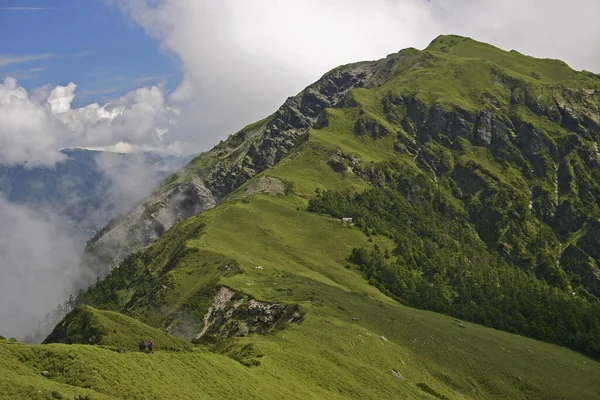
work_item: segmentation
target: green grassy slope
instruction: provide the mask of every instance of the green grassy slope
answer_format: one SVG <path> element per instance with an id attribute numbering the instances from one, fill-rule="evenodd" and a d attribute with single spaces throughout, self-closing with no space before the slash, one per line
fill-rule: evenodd
<path id="1" fill-rule="evenodd" d="M 600 364 L 574 352 L 551 345 L 467 323 L 443 316 L 402 306 L 384 296 L 355 272 L 344 267 L 347 256 L 352 247 L 372 245 L 359 229 L 343 225 L 339 220 L 304 212 L 306 199 L 296 194 L 281 196 L 258 195 L 243 199 L 243 187 L 219 207 L 182 223 L 164 238 L 165 245 L 174 243 L 172 235 L 187 239 L 184 247 L 193 251 L 166 274 L 156 278 L 161 282 L 171 282 L 171 293 L 162 304 L 174 311 L 190 296 L 209 282 L 216 283 L 216 268 L 234 259 L 243 272 L 220 278 L 220 282 L 265 300 L 300 304 L 307 317 L 301 325 L 291 325 L 276 334 L 238 339 L 241 343 L 253 343 L 263 355 L 261 365 L 244 372 L 263 385 L 268 385 L 271 379 L 276 379 L 276 387 L 269 389 L 259 387 L 264 397 L 303 398 L 429 398 L 422 387 L 449 398 L 594 398 L 599 387 L 594 377 L 600 372 Z M 318 162 L 324 164 L 335 146 L 325 146 L 318 131 L 292 158 L 284 161 L 268 174 L 289 180 L 309 193 L 320 185 L 307 174 L 293 174 Z M 350 190 L 360 190 L 364 183 L 336 174 L 330 177 L 330 184 Z M 155 315 L 144 302 L 133 314 L 152 321 Z M 230 360 L 213 355 L 221 364 L 212 364 L 216 370 L 235 368 Z M 239 384 L 245 396 L 253 397 L 254 386 L 244 379 Z M 201 355 L 182 353 L 162 356 L 190 360 Z M 385 249 L 393 245 L 385 238 L 373 237 L 374 243 Z M 161 239 L 150 251 L 156 261 L 163 244 Z M 225 377 L 210 383 L 221 390 L 228 385 Z M 362 147 L 368 152 L 381 144 L 365 140 Z M 404 379 L 393 376 L 392 370 L 398 371 Z M 164 380 L 175 379 L 165 372 Z M 107 393 L 101 384 L 97 390 Z M 295 385 L 302 381 L 302 391 Z M 165 368 L 155 364 L 154 369 Z"/>
<path id="2" fill-rule="evenodd" d="M 174 351 L 192 348 L 190 343 L 180 338 L 171 336 L 160 330 L 144 324 L 137 320 L 117 312 L 100 310 L 84 305 L 80 305 L 70 312 L 61 323 L 57 325 L 43 343 L 90 344 L 107 346 L 118 351 L 139 351 L 138 343 L 142 340 L 147 341 L 152 339 L 157 349 Z M 137 342 L 132 338 L 138 338 Z"/>
<path id="3" fill-rule="evenodd" d="M 420 388 L 428 388 L 446 398 L 597 399 L 599 363 L 579 354 L 548 344 L 463 322 L 437 314 L 401 306 L 382 295 L 355 273 L 343 267 L 344 249 L 337 254 L 327 251 L 337 238 L 360 242 L 366 240 L 358 230 L 321 216 L 308 215 L 296 209 L 294 198 L 258 196 L 247 203 L 230 204 L 227 213 L 217 209 L 204 216 L 207 232 L 198 238 L 187 241 L 189 247 L 208 248 L 240 259 L 239 265 L 248 272 L 223 279 L 224 283 L 264 299 L 299 303 L 307 316 L 304 322 L 267 336 L 255 335 L 237 340 L 243 343 L 253 343 L 263 355 L 260 366 L 249 369 L 224 356 L 203 352 L 201 348 L 191 352 L 158 352 L 152 356 L 130 352 L 124 354 L 84 345 L 54 345 L 32 346 L 1 343 L 3 370 L 19 367 L 22 371 L 18 380 L 2 377 L 14 396 L 25 398 L 32 393 L 31 387 L 47 394 L 53 390 L 66 396 L 77 393 L 79 387 L 90 388 L 93 398 L 104 398 L 97 394 L 122 398 L 253 398 L 437 398 L 428 395 Z M 306 230 L 315 230 L 323 234 L 307 241 Z M 231 240 L 231 224 L 237 227 L 236 240 Z M 53 371 L 46 379 L 38 376 L 41 370 Z M 256 218 L 261 218 L 261 230 L 254 229 Z M 393 370 L 401 373 L 403 380 L 393 376 Z M 255 237 L 261 237 L 261 244 L 257 246 Z M 263 266 L 262 270 L 254 269 L 255 264 Z M 132 336 L 134 346 L 138 336 Z"/>
<path id="4" fill-rule="evenodd" d="M 449 36 L 436 39 L 427 51 L 407 50 L 400 53 L 396 73 L 380 86 L 352 91 L 340 108 L 327 109 L 327 123 L 311 131 L 308 139 L 274 167 L 263 172 L 226 197 L 215 208 L 177 224 L 145 251 L 134 254 L 77 300 L 126 315 L 83 308 L 98 318 L 108 345 L 134 351 L 141 333 L 148 336 L 146 325 L 192 340 L 205 326 L 204 318 L 223 284 L 260 302 L 298 304 L 305 317 L 301 323 L 287 323 L 265 334 L 226 339 L 237 348 L 252 345 L 259 365 L 249 368 L 203 344 L 182 352 L 160 351 L 152 356 L 133 351 L 122 353 L 95 346 L 57 344 L 32 346 L 0 341 L 0 397 L 52 398 L 52 390 L 66 398 L 81 394 L 96 398 L 213 398 L 526 399 L 600 399 L 600 363 L 571 350 L 429 312 L 403 306 L 369 283 L 348 258 L 354 248 L 382 249 L 396 259 L 394 235 L 374 235 L 375 229 L 343 224 L 339 219 L 306 211 L 317 190 L 360 194 L 371 188 L 397 183 L 398 176 L 418 184 L 406 196 L 443 199 L 449 217 L 468 219 L 473 210 L 494 210 L 509 218 L 524 210 L 526 222 L 492 229 L 490 243 L 480 240 L 475 251 L 517 248 L 500 256 L 511 262 L 531 251 L 518 245 L 527 242 L 545 222 L 540 197 L 528 208 L 532 183 L 554 195 L 555 170 L 546 168 L 548 144 L 567 135 L 567 129 L 509 98 L 520 90 L 536 98 L 540 107 L 551 108 L 553 92 L 560 85 L 591 89 L 600 87 L 600 79 L 590 74 L 576 73 L 559 61 L 534 59 L 467 39 Z M 471 138 L 449 136 L 445 127 L 416 126 L 420 114 L 428 115 L 434 105 L 445 111 L 461 110 L 468 114 L 493 109 L 516 122 L 524 119 L 543 130 L 545 148 L 527 160 L 514 145 L 505 153 L 472 143 Z M 264 177 L 280 180 L 286 191 L 276 195 L 249 191 Z M 454 169 L 467 172 L 476 190 L 457 198 Z M 578 188 L 560 191 L 560 200 L 576 200 Z M 534 276 L 539 262 L 515 266 Z M 546 250 L 559 257 L 557 238 Z M 464 222 L 471 235 L 479 237 L 473 222 Z M 566 235 L 572 241 L 585 233 L 578 230 Z M 515 90 L 505 83 L 515 78 L 521 86 Z M 578 164 L 558 159 L 564 170 Z M 569 291 L 577 285 L 569 279 L 564 278 Z M 597 210 L 590 208 L 585 216 L 593 219 Z M 546 167 L 531 173 L 537 162 Z M 510 194 L 507 204 L 499 194 Z"/>

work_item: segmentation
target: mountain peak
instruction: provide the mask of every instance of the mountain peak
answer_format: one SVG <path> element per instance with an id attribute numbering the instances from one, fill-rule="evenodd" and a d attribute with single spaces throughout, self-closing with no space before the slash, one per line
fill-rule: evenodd
<path id="1" fill-rule="evenodd" d="M 365 364 L 359 369 L 365 376 L 349 397 L 382 398 L 380 381 L 386 375 L 396 387 L 391 396 L 419 397 L 421 390 L 440 398 L 458 398 L 476 390 L 479 397 L 487 397 L 490 370 L 506 398 L 522 396 L 523 382 L 540 397 L 588 398 L 582 391 L 598 388 L 597 363 L 582 372 L 580 355 L 532 339 L 558 344 L 600 358 L 598 331 L 600 324 L 600 224 L 593 223 L 600 218 L 600 101 L 599 78 L 572 70 L 562 62 L 538 59 L 455 35 L 439 36 L 425 51 L 406 50 L 376 61 L 360 62 L 336 68 L 286 102 L 271 116 L 247 127 L 193 161 L 132 212 L 107 226 L 89 245 L 87 255 L 96 256 L 109 273 L 76 299 L 80 303 L 124 313 L 147 326 L 110 314 L 99 327 L 114 327 L 103 337 L 106 343 L 116 342 L 122 332 L 149 332 L 147 325 L 232 357 L 238 342 L 265 371 L 274 366 L 309 383 L 332 376 L 332 381 L 320 381 L 319 387 L 335 387 L 350 368 L 342 359 Z M 404 386 L 421 373 L 421 365 L 441 366 L 431 379 Z M 68 317 L 64 324 L 101 314 L 91 308 Z M 66 341 L 80 334 L 81 329 L 59 329 L 54 333 Z M 269 360 L 263 364 L 247 345 L 258 345 Z M 413 353 L 422 362 L 398 362 Z M 305 364 L 313 366 L 310 377 L 304 378 Z M 269 327 L 259 333 L 253 326 Z M 372 394 L 360 391 L 374 386 Z M 550 366 L 540 373 L 539 364 Z"/>

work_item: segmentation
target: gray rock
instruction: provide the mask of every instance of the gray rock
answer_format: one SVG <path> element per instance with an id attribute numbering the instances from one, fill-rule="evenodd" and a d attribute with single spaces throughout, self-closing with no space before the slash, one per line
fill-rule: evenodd
<path id="1" fill-rule="evenodd" d="M 475 129 L 474 140 L 474 144 L 481 146 L 488 146 L 492 143 L 493 125 L 493 116 L 490 112 L 486 112 L 481 115 Z"/>
<path id="2" fill-rule="evenodd" d="M 558 235 L 565 236 L 580 229 L 583 225 L 585 218 L 584 216 L 578 214 L 570 201 L 566 200 L 559 205 L 554 213 L 553 224 L 555 230 Z"/>
<path id="3" fill-rule="evenodd" d="M 404 380 L 403 376 L 400 374 L 401 373 L 395 370 L 392 370 L 392 374 L 397 378 L 403 380 Z"/>
<path id="4" fill-rule="evenodd" d="M 298 323 L 302 321 L 304 316 L 300 311 L 298 306 L 294 304 L 272 303 L 259 301 L 244 294 L 222 286 L 217 293 L 213 302 L 204 317 L 203 330 L 196 335 L 196 340 L 207 334 L 211 334 L 223 337 L 233 337 L 246 336 L 252 333 L 267 333 L 283 323 Z"/>

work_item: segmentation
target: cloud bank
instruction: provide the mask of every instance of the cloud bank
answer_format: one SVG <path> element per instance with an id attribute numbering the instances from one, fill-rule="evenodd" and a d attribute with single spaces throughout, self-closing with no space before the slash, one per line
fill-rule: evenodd
<path id="1" fill-rule="evenodd" d="M 596 44 L 600 26 L 595 20 L 600 13 L 600 3 L 596 0 L 574 0 L 567 3 L 555 0 L 491 0 L 483 2 L 472 0 L 296 0 L 196 0 L 105 0 L 121 10 L 157 42 L 159 48 L 173 56 L 184 77 L 173 93 L 168 94 L 159 86 L 142 87 L 106 104 L 92 104 L 76 109 L 71 108 L 76 84 L 41 88 L 27 94 L 14 80 L 5 80 L 1 87 L 0 112 L 10 114 L 10 126 L 0 118 L 0 162 L 52 163 L 60 156 L 45 149 L 57 150 L 60 146 L 114 149 L 116 145 L 131 151 L 143 149 L 160 149 L 167 152 L 207 150 L 219 141 L 242 127 L 274 112 L 286 97 L 294 95 L 329 70 L 344 63 L 380 58 L 407 47 L 423 48 L 439 34 L 455 33 L 539 57 L 561 58 L 576 68 L 600 72 L 600 49 Z M 0 56 L 0 62 L 16 62 L 17 56 Z M 22 132 L 23 139 L 8 139 L 15 132 Z M 40 135 L 40 126 L 45 127 L 44 135 Z M 18 118 L 34 117 L 24 122 Z"/>
<path id="2" fill-rule="evenodd" d="M 39 332 L 41 341 L 57 321 L 54 314 L 50 320 L 45 320 L 45 314 L 54 312 L 58 304 L 94 280 L 98 272 L 106 273 L 106 267 L 80 263 L 80 256 L 87 240 L 111 219 L 126 212 L 151 193 L 168 174 L 181 167 L 181 160 L 173 157 L 161 158 L 152 155 L 79 152 L 70 152 L 72 159 L 52 170 L 45 168 L 13 168 L 7 173 L 3 166 L 0 173 L 0 335 L 21 339 Z M 11 195 L 11 190 L 14 186 L 19 193 Z M 74 172 L 64 172 L 74 169 L 82 169 Z M 11 182 L 2 182 L 3 177 Z M 29 191 L 23 186 L 30 186 Z"/>
<path id="3" fill-rule="evenodd" d="M 6 337 L 22 337 L 27 334 L 32 334 L 37 328 L 39 322 L 43 321 L 46 313 L 52 311 L 52 307 L 63 301 L 80 279 L 85 278 L 78 266 L 79 258 L 79 249 L 74 246 L 72 235 L 59 216 L 47 211 L 35 211 L 30 208 L 10 203 L 0 197 L 0 277 L 0 328 L 0 334 Z"/>
<path id="4" fill-rule="evenodd" d="M 177 151 L 178 142 L 163 143 L 164 136 L 176 122 L 178 110 L 166 104 L 164 90 L 158 86 L 143 87 L 130 92 L 119 98 L 103 105 L 95 103 L 79 108 L 70 108 L 75 95 L 76 86 L 73 82 L 65 86 L 42 87 L 29 93 L 12 78 L 6 78 L 0 84 L 0 164 L 52 165 L 64 159 L 64 155 L 58 151 L 63 148 L 74 147 L 87 147 L 102 148 L 122 142 L 129 144 L 129 150 L 165 150 L 173 152 Z"/>

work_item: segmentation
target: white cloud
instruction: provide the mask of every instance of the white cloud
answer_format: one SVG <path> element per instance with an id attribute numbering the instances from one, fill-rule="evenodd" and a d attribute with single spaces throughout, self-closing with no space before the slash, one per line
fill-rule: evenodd
<path id="1" fill-rule="evenodd" d="M 26 90 L 18 85 L 14 79 L 8 77 L 0 85 L 0 163 L 4 164 L 28 162 L 35 164 L 52 164 L 63 159 L 63 155 L 58 152 L 59 142 L 57 137 L 49 132 L 53 130 L 49 109 L 36 101 L 34 97 L 30 97 Z"/>
<path id="2" fill-rule="evenodd" d="M 10 114 L 10 119 L 0 119 L 0 162 L 53 163 L 59 156 L 56 152 L 60 146 L 99 148 L 127 147 L 132 150 L 152 149 L 197 151 L 206 149 L 243 126 L 272 113 L 287 97 L 295 94 L 333 68 L 343 63 L 380 58 L 406 47 L 423 48 L 439 34 L 456 33 L 539 57 L 562 58 L 576 68 L 600 72 L 600 49 L 595 42 L 600 33 L 600 24 L 595 24 L 595 16 L 600 14 L 600 3 L 596 0 L 574 0 L 567 3 L 554 0 L 492 0 L 483 2 L 472 0 L 295 0 L 196 0 L 106 0 L 118 6 L 159 43 L 160 47 L 178 59 L 184 78 L 174 92 L 167 96 L 161 85 L 141 88 L 107 104 L 93 104 L 73 110 L 72 105 L 76 85 L 45 87 L 0 105 L 2 115 Z M 0 55 L 0 66 L 53 56 L 52 52 L 29 56 Z M 20 88 L 7 89 L 6 80 L 0 96 L 7 97 L 6 90 L 22 93 Z M 158 77 L 142 77 L 132 84 L 150 82 Z M 115 92 L 118 87 L 109 87 L 104 93 Z M 7 138 L 19 131 L 19 138 Z"/>
<path id="3" fill-rule="evenodd" d="M 334 67 L 349 62 L 381 58 L 407 47 L 423 48 L 439 34 L 458 33 L 508 49 L 514 49 L 541 57 L 561 58 L 577 68 L 600 71 L 600 50 L 596 44 L 600 29 L 594 18 L 600 14 L 600 3 L 596 0 L 574 0 L 567 3 L 555 0 L 492 0 L 483 2 L 472 0 L 304 0 L 300 1 L 278 0 L 197 0 L 129 0 L 115 3 L 150 35 L 156 38 L 165 50 L 177 56 L 184 72 L 183 82 L 169 98 L 182 110 L 178 129 L 172 133 L 179 141 L 197 143 L 206 149 L 226 135 L 274 111 L 288 96 L 293 95 Z"/>
<path id="4" fill-rule="evenodd" d="M 48 99 L 48 103 L 50 104 L 50 109 L 51 113 L 56 114 L 66 113 L 70 110 L 72 101 L 75 97 L 74 90 L 75 92 L 76 85 L 72 82 L 65 86 L 58 86 L 53 89 Z"/>
<path id="5" fill-rule="evenodd" d="M 402 7 L 386 0 L 374 0 L 367 2 L 352 0 L 334 0 L 326 2 L 310 0 L 292 2 L 271 0 L 241 1 L 168 1 L 133 0 L 118 3 L 132 19 L 160 41 L 163 48 L 177 56 L 181 62 L 184 75 L 183 81 L 170 98 L 182 111 L 179 126 L 175 134 L 180 141 L 198 143 L 206 149 L 224 136 L 248 124 L 273 112 L 287 97 L 295 94 L 329 70 L 341 64 L 366 59 L 377 59 L 408 45 L 424 30 L 428 29 L 427 10 L 419 8 L 421 1 L 409 0 Z"/>
<path id="6" fill-rule="evenodd" d="M 75 96 L 76 85 L 72 82 L 65 86 L 45 87 L 38 88 L 30 94 L 12 78 L 6 78 L 0 85 L 0 164 L 27 163 L 31 165 L 51 165 L 65 158 L 58 150 L 67 147 L 95 147 L 110 146 L 120 142 L 128 144 L 132 149 L 141 148 L 160 148 L 174 143 L 163 143 L 166 133 L 176 122 L 178 110 L 169 106 L 166 102 L 163 89 L 156 86 L 145 87 L 134 90 L 117 99 L 103 105 L 95 103 L 79 108 L 70 108 Z"/>

